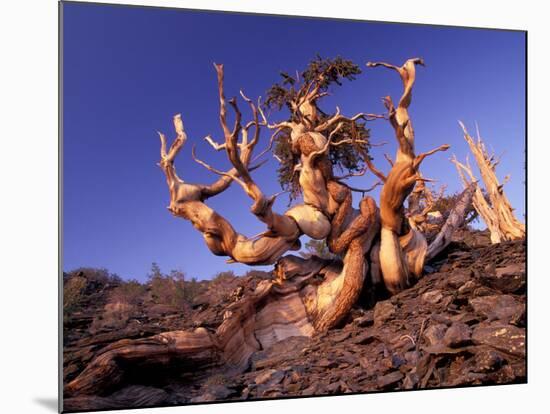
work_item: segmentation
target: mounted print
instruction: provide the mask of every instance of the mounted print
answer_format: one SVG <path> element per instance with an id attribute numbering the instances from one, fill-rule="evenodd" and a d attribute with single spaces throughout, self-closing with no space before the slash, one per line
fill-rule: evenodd
<path id="1" fill-rule="evenodd" d="M 526 383 L 526 136 L 526 32 L 520 31 L 70 2 L 61 2 L 61 41 L 62 305 L 62 400 L 64 412 L 180 405 L 520 383 Z"/>

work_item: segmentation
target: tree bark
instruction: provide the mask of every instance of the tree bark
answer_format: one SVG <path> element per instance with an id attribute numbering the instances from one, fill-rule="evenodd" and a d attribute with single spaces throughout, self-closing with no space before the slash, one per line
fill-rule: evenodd
<path id="1" fill-rule="evenodd" d="M 504 183 L 500 184 L 495 172 L 496 167 L 499 162 L 494 156 L 490 156 L 487 151 L 485 145 L 478 134 L 477 141 L 470 136 L 463 123 L 459 122 L 463 131 L 464 137 L 473 155 L 480 172 L 490 203 L 490 205 L 483 195 L 481 189 L 477 188 L 474 197 L 474 206 L 476 210 L 486 223 L 490 231 L 492 243 L 497 243 L 501 241 L 516 240 L 525 238 L 525 225 L 516 218 L 510 203 L 504 192 Z M 464 185 L 466 188 L 468 182 L 477 182 L 477 181 L 468 162 L 464 165 L 457 161 L 455 156 L 453 160 L 458 170 Z M 468 174 L 469 180 L 465 177 L 464 172 Z"/>
<path id="2" fill-rule="evenodd" d="M 405 216 L 404 203 L 418 182 L 424 183 L 419 168 L 424 159 L 435 152 L 448 150 L 447 144 L 416 156 L 414 134 L 408 112 L 415 78 L 415 65 L 423 65 L 422 59 L 408 59 L 402 67 L 381 63 L 369 63 L 368 66 L 383 66 L 397 71 L 403 83 L 403 93 L 396 109 L 388 96 L 385 102 L 398 144 L 397 154 L 387 177 L 375 167 L 367 154 L 361 154 L 367 166 L 383 183 L 379 210 L 373 198 L 363 195 L 358 209 L 353 208 L 352 191 L 358 191 L 334 176 L 329 156 L 330 146 L 360 142 L 354 139 L 333 143 L 332 138 L 344 122 L 353 122 L 366 114 L 347 118 L 338 113 L 322 123 L 318 122 L 316 100 L 324 94 L 320 90 L 322 76 L 311 81 L 304 91 L 300 91 L 291 106 L 294 112 L 290 121 L 269 125 L 261 109 L 241 92 L 252 113 L 252 121 L 242 125 L 242 115 L 235 99 L 225 100 L 223 65 L 216 65 L 220 106 L 219 118 L 224 140 L 218 144 L 210 135 L 204 139 L 217 151 L 224 150 L 233 168 L 222 171 L 198 159 L 194 147 L 192 153 L 194 160 L 220 177 L 212 185 L 190 184 L 178 177 L 173 161 L 187 140 L 181 115 L 174 116 L 175 139 L 168 151 L 166 137 L 160 133 L 161 157 L 159 165 L 166 176 L 170 198 L 169 210 L 176 216 L 186 219 L 199 231 L 213 254 L 228 257 L 228 261 L 252 265 L 275 264 L 273 280 L 259 282 L 254 292 L 246 295 L 226 310 L 223 322 L 213 334 L 200 327 L 193 331 L 173 331 L 144 339 L 119 341 L 100 351 L 95 358 L 65 389 L 70 396 L 103 395 L 121 383 L 127 366 L 134 363 L 145 368 L 181 361 L 192 361 L 196 370 L 207 364 L 227 364 L 237 370 L 247 369 L 253 353 L 291 336 L 309 336 L 336 326 L 347 316 L 359 297 L 368 274 L 374 284 L 382 280 L 391 294 L 403 290 L 421 275 L 425 259 L 447 241 L 455 225 L 451 218 L 440 240 L 428 249 L 425 237 L 418 229 L 410 226 Z M 304 202 L 279 215 L 272 208 L 276 196 L 266 197 L 250 173 L 260 165 L 252 155 L 264 127 L 270 129 L 288 128 L 293 148 L 301 163 L 296 166 Z M 257 236 L 247 237 L 238 233 L 227 219 L 206 204 L 208 199 L 225 191 L 235 181 L 253 201 L 251 213 L 266 225 L 266 230 Z M 300 237 L 304 234 L 316 240 L 326 240 L 329 251 L 342 260 L 325 260 L 314 256 L 308 259 L 283 254 L 300 248 Z M 227 103 L 235 113 L 234 126 L 230 128 L 227 121 Z M 337 125 L 328 136 L 326 131 L 333 125 Z"/>
<path id="3" fill-rule="evenodd" d="M 416 65 L 424 65 L 423 59 L 418 58 L 408 60 L 400 67 L 383 62 L 367 63 L 369 67 L 381 66 L 396 71 L 399 75 L 403 84 L 403 92 L 396 109 L 390 96 L 384 98 L 384 103 L 389 113 L 389 119 L 394 131 L 398 146 L 396 156 L 389 174 L 385 179 L 380 198 L 381 229 L 380 256 L 380 266 L 383 279 L 387 289 L 393 294 L 402 290 L 411 285 L 413 277 L 419 277 L 423 267 L 427 246 L 424 236 L 418 231 L 410 227 L 405 219 L 404 201 L 412 192 L 417 181 L 424 180 L 419 171 L 420 164 L 426 157 L 437 151 L 444 151 L 448 149 L 449 145 L 443 145 L 435 149 L 416 156 L 415 151 L 415 138 L 411 120 L 409 116 L 408 109 L 412 99 L 412 89 L 415 81 L 416 71 Z"/>
<path id="4" fill-rule="evenodd" d="M 445 249 L 452 240 L 452 235 L 456 229 L 460 228 L 464 224 L 466 211 L 472 200 L 474 194 L 477 187 L 475 183 L 470 183 L 462 193 L 456 204 L 451 211 L 445 223 L 440 231 L 428 248 L 426 256 L 426 262 L 432 259 Z"/>

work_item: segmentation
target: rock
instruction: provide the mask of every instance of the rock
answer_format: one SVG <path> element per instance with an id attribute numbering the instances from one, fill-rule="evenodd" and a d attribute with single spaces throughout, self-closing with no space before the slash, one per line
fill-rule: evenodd
<path id="1" fill-rule="evenodd" d="M 403 379 L 403 377 L 404 377 L 402 373 L 398 371 L 394 371 L 390 373 L 380 377 L 377 380 L 377 384 L 379 388 L 386 388 L 390 386 L 395 384 Z"/>
<path id="2" fill-rule="evenodd" d="M 435 304 L 439 302 L 443 297 L 443 296 L 440 290 L 432 290 L 434 291 L 429 291 L 423 294 L 422 297 L 422 301 L 427 302 L 425 303 Z"/>
<path id="3" fill-rule="evenodd" d="M 403 382 L 403 388 L 408 390 L 416 388 L 416 387 L 419 382 L 419 378 L 417 374 L 413 372 L 409 372 L 406 376 Z"/>
<path id="4" fill-rule="evenodd" d="M 207 386 L 203 394 L 190 400 L 192 402 L 207 402 L 220 400 L 224 400 L 228 397 L 234 393 L 234 390 L 228 388 L 223 385 L 217 384 Z"/>
<path id="5" fill-rule="evenodd" d="M 361 327 L 365 327 L 370 326 L 373 324 L 374 320 L 374 316 L 373 312 L 367 312 L 365 315 L 354 319 L 354 322 L 357 326 Z"/>
<path id="6" fill-rule="evenodd" d="M 375 303 L 359 302 L 341 327 L 313 337 L 293 336 L 254 352 L 247 371 L 223 365 L 198 366 L 196 360 L 182 361 L 182 367 L 174 367 L 164 375 L 163 367 L 145 367 L 138 380 L 146 383 L 151 377 L 150 388 L 132 394 L 130 375 L 113 395 L 82 396 L 65 399 L 66 406 L 75 411 L 135 406 L 138 401 L 142 406 L 187 404 L 193 402 L 238 400 L 376 391 L 394 389 L 413 389 L 484 384 L 518 383 L 526 380 L 524 314 L 525 287 L 524 242 L 508 242 L 467 249 L 461 243 L 452 245 L 451 256 L 442 255 L 437 262 L 429 263 L 436 271 L 419 279 L 413 286 L 365 311 L 361 306 L 368 307 Z M 169 330 L 186 330 L 196 323 L 213 332 L 221 323 L 223 314 L 236 296 L 246 297 L 252 290 L 252 285 L 237 277 L 218 286 L 207 281 L 201 282 L 212 291 L 202 298 L 200 304 L 180 315 L 143 307 L 120 329 L 87 330 L 91 322 L 103 308 L 105 301 L 90 298 L 91 308 L 72 315 L 65 340 L 64 361 L 65 378 L 73 378 L 105 347 L 120 339 L 146 337 Z M 161 371 L 166 383 L 160 389 L 155 381 Z M 235 289 L 245 285 L 244 293 Z M 420 338 L 420 327 L 425 324 Z"/>
<path id="7" fill-rule="evenodd" d="M 423 336 L 429 346 L 437 344 L 441 342 L 444 336 L 447 329 L 447 326 L 443 324 L 434 324 L 436 325 L 431 325 L 424 331 Z"/>
<path id="8" fill-rule="evenodd" d="M 301 395 L 306 396 L 310 396 L 319 395 L 318 388 L 319 390 L 319 387 L 317 383 L 315 383 L 309 387 L 305 389 L 301 392 Z"/>
<path id="9" fill-rule="evenodd" d="M 469 344 L 471 340 L 472 331 L 470 327 L 464 323 L 459 322 L 455 322 L 448 328 L 443 338 L 443 342 L 446 346 L 455 348 Z"/>
<path id="10" fill-rule="evenodd" d="M 484 296 L 488 296 L 498 294 L 498 292 L 486 286 L 481 286 L 476 288 L 475 288 L 472 293 L 473 297 Z"/>
<path id="11" fill-rule="evenodd" d="M 318 363 L 318 366 L 325 368 L 335 368 L 339 365 L 338 364 L 336 361 L 332 361 L 326 358 L 322 358 Z"/>
<path id="12" fill-rule="evenodd" d="M 496 289 L 504 293 L 518 293 L 524 290 L 526 282 L 525 273 L 525 263 L 513 263 L 506 266 L 497 268 L 492 272 L 484 274 L 481 278 L 482 282 L 491 288 Z"/>
<path id="13" fill-rule="evenodd" d="M 501 354 L 494 350 L 490 349 L 485 349 L 483 348 L 478 351 L 475 356 L 475 372 L 486 372 L 493 371 L 501 366 L 505 361 Z"/>
<path id="14" fill-rule="evenodd" d="M 485 326 L 480 325 L 475 328 L 472 335 L 472 339 L 475 344 L 481 344 L 490 346 L 516 356 L 525 357 L 525 329 L 519 328 L 518 327 L 500 322 L 494 322 Z"/>
<path id="15" fill-rule="evenodd" d="M 277 372 L 277 370 L 273 369 L 266 369 L 268 370 L 261 371 L 261 373 L 260 374 L 256 376 L 255 381 L 256 384 L 263 384 L 270 380 L 273 375 L 273 374 Z"/>
<path id="16" fill-rule="evenodd" d="M 465 273 L 455 273 L 448 278 L 447 279 L 447 285 L 453 289 L 457 289 L 464 285 L 469 279 L 469 275 Z"/>
<path id="17" fill-rule="evenodd" d="M 521 379 L 526 379 L 527 373 L 527 367 L 526 360 L 522 359 L 512 363 L 510 363 L 509 367 L 511 367 L 514 376 Z"/>
<path id="18" fill-rule="evenodd" d="M 423 347 L 423 351 L 428 354 L 435 355 L 447 355 L 468 354 L 472 353 L 471 347 L 463 347 L 453 348 L 446 346 L 441 342 L 434 345 Z"/>
<path id="19" fill-rule="evenodd" d="M 133 385 L 124 388 L 112 394 L 110 398 L 122 404 L 131 404 L 137 407 L 144 407 L 158 405 L 165 401 L 168 396 L 167 392 L 158 388 L 147 386 Z"/>
<path id="20" fill-rule="evenodd" d="M 407 363 L 406 359 L 401 355 L 399 354 L 393 354 L 391 358 L 392 366 L 393 368 L 397 369 L 401 367 L 403 365 Z"/>
<path id="21" fill-rule="evenodd" d="M 270 347 L 264 350 L 256 352 L 252 355 L 251 360 L 252 368 L 258 370 L 266 368 L 276 367 L 283 361 L 300 355 L 311 343 L 311 339 L 303 336 L 302 337 L 294 336 L 285 339 L 274 344 Z"/>
<path id="22" fill-rule="evenodd" d="M 504 267 L 500 267 L 495 269 L 495 276 L 499 278 L 500 278 L 507 275 L 520 274 L 524 274 L 525 272 L 525 263 L 514 263 Z"/>
<path id="23" fill-rule="evenodd" d="M 375 305 L 374 312 L 374 325 L 379 326 L 383 324 L 394 316 L 396 312 L 396 308 L 391 302 L 386 300 L 386 301 L 379 302 Z"/>
<path id="24" fill-rule="evenodd" d="M 486 317 L 489 321 L 497 319 L 507 323 L 516 323 L 521 319 L 525 309 L 525 305 L 519 302 L 512 295 L 492 295 L 488 296 L 478 297 L 468 300 L 475 312 Z"/>
<path id="25" fill-rule="evenodd" d="M 325 391 L 330 394 L 335 394 L 339 393 L 344 392 L 350 388 L 341 379 L 340 381 L 333 383 L 332 383 L 327 386 L 326 385 Z"/>
<path id="26" fill-rule="evenodd" d="M 412 366 L 416 366 L 418 362 L 419 358 L 419 352 L 415 351 L 408 351 L 410 352 L 406 352 L 405 355 L 404 355 L 407 362 L 409 364 Z"/>
<path id="27" fill-rule="evenodd" d="M 431 317 L 431 319 L 435 322 L 441 323 L 447 325 L 447 326 L 451 324 L 452 322 L 448 315 L 444 314 L 433 314 Z"/>
<path id="28" fill-rule="evenodd" d="M 335 335 L 331 338 L 333 342 L 337 343 L 345 340 L 350 337 L 352 332 L 350 331 L 346 331 Z"/>
<path id="29" fill-rule="evenodd" d="M 290 369 L 291 374 L 287 377 L 289 383 L 296 383 L 302 379 L 303 369 L 302 367 L 296 366 Z"/>
<path id="30" fill-rule="evenodd" d="M 288 384 L 284 389 L 285 391 L 291 395 L 294 394 L 298 393 L 298 390 L 299 392 L 301 388 L 301 384 L 295 383 L 290 383 L 292 384 Z"/>
<path id="31" fill-rule="evenodd" d="M 450 317 L 451 321 L 456 322 L 462 322 L 466 324 L 472 324 L 477 323 L 479 318 L 475 315 L 473 313 L 463 312 L 465 313 L 460 313 L 452 316 Z"/>
<path id="32" fill-rule="evenodd" d="M 359 357 L 359 363 L 361 367 L 362 368 L 366 370 L 367 369 L 371 367 L 371 365 L 369 359 L 365 357 L 361 357 L 360 359 Z"/>
<path id="33" fill-rule="evenodd" d="M 371 343 L 376 337 L 372 332 L 368 331 L 366 331 L 352 338 L 351 341 L 353 344 L 357 344 L 364 345 Z"/>
<path id="34" fill-rule="evenodd" d="M 468 281 L 458 289 L 458 293 L 461 295 L 464 295 L 472 292 L 475 287 L 478 286 L 476 282 L 472 280 L 470 280 Z"/>

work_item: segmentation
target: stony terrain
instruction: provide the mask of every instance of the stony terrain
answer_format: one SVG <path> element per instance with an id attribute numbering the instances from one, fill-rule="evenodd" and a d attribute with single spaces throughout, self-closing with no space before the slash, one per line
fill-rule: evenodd
<path id="1" fill-rule="evenodd" d="M 361 307 L 357 307 L 341 327 L 311 338 L 301 337 L 289 338 L 255 354 L 247 371 L 233 372 L 225 366 L 212 365 L 197 372 L 188 362 L 169 368 L 130 371 L 126 380 L 128 386 L 113 391 L 110 395 L 67 398 L 64 407 L 66 411 L 134 406 L 151 406 L 181 404 L 221 400 L 249 400 L 269 398 L 418 389 L 473 385 L 521 383 L 526 381 L 526 309 L 525 242 L 512 242 L 490 245 L 485 234 L 465 232 L 426 268 L 427 274 L 413 287 L 388 299 L 373 303 L 372 296 L 364 295 Z M 255 286 L 261 276 L 256 275 L 243 278 L 232 278 L 212 286 L 203 281 L 203 290 L 186 313 L 167 307 L 144 307 L 117 329 L 92 329 L 93 321 L 104 307 L 106 294 L 113 286 L 90 286 L 85 304 L 65 321 L 64 381 L 74 378 L 102 347 L 119 339 L 145 337 L 164 331 L 202 326 L 212 330 L 221 322 L 225 307 Z"/>

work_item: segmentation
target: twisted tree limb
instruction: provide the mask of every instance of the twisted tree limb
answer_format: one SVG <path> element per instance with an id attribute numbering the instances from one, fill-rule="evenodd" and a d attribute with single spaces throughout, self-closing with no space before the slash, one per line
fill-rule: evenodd
<path id="1" fill-rule="evenodd" d="M 95 358 L 65 389 L 71 395 L 105 394 L 123 380 L 126 365 L 145 363 L 161 366 L 183 360 L 192 360 L 198 370 L 205 364 L 226 364 L 241 371 L 248 367 L 252 354 L 290 336 L 307 336 L 330 329 L 344 320 L 358 299 L 367 276 L 375 283 L 382 281 L 392 294 L 404 289 L 421 274 L 425 259 L 446 242 L 453 225 L 449 224 L 438 242 L 428 248 L 425 238 L 419 230 L 410 225 L 405 214 L 404 203 L 418 183 L 420 189 L 428 179 L 421 176 L 419 168 L 424 159 L 435 152 L 448 150 L 447 144 L 416 156 L 414 133 L 408 112 L 415 78 L 415 65 L 423 63 L 422 59 L 408 59 L 402 67 L 379 62 L 367 65 L 387 67 L 398 72 L 403 83 L 403 93 L 396 109 L 390 97 L 384 99 L 388 116 L 361 113 L 349 118 L 341 115 L 338 108 L 335 115 L 321 122 L 317 114 L 316 101 L 326 94 L 321 86 L 324 81 L 323 74 L 311 79 L 296 94 L 290 105 L 292 112 L 290 120 L 274 124 L 269 124 L 259 102 L 256 106 L 241 90 L 240 95 L 250 109 L 253 119 L 245 123 L 236 99 L 225 98 L 223 65 L 215 65 L 220 109 L 219 119 L 224 141 L 218 142 L 209 134 L 204 141 L 216 151 L 224 151 L 233 168 L 227 171 L 220 170 L 199 159 L 193 146 L 192 157 L 201 165 L 220 177 L 212 185 L 190 184 L 178 177 L 173 160 L 188 140 L 180 114 L 174 117 L 175 139 L 168 151 L 166 137 L 160 133 L 160 166 L 166 177 L 170 198 L 169 210 L 176 216 L 188 220 L 199 231 L 213 254 L 228 257 L 228 261 L 252 265 L 275 264 L 273 278 L 259 283 L 256 289 L 228 307 L 222 324 L 213 333 L 201 328 L 193 331 L 174 331 L 144 339 L 119 341 L 100 351 Z M 252 165 L 271 149 L 280 129 L 289 129 L 292 151 L 301 162 L 296 167 L 304 200 L 281 214 L 273 210 L 274 196 L 266 196 L 250 173 L 262 164 Z M 377 169 L 359 139 L 333 141 L 333 137 L 345 123 L 361 119 L 368 121 L 387 117 L 394 130 L 398 146 L 394 161 L 389 158 L 391 169 L 387 175 Z M 208 199 L 225 191 L 234 180 L 253 201 L 251 211 L 268 229 L 257 236 L 247 237 L 237 232 L 230 222 L 206 204 Z M 353 143 L 366 164 L 364 170 L 339 177 L 335 176 L 328 152 L 331 147 Z M 325 260 L 314 256 L 308 259 L 283 254 L 299 248 L 301 235 L 325 241 L 335 260 Z M 373 198 L 364 195 L 369 189 L 357 189 L 339 181 L 346 178 L 364 175 L 369 170 L 383 183 L 379 210 Z M 262 127 L 275 131 L 266 149 L 254 157 L 253 153 L 260 140 Z M 353 207 L 352 192 L 364 193 L 357 209 Z M 231 128 L 227 121 L 228 104 L 236 116 Z"/>
<path id="2" fill-rule="evenodd" d="M 366 66 L 373 67 L 381 66 L 396 71 L 399 75 L 403 84 L 403 91 L 396 109 L 390 96 L 384 97 L 384 104 L 388 110 L 389 119 L 394 131 L 398 146 L 397 152 L 390 171 L 384 181 L 380 199 L 381 231 L 380 254 L 380 266 L 383 279 L 387 289 L 393 294 L 409 286 L 412 282 L 411 277 L 419 277 L 423 267 L 427 246 L 426 240 L 420 232 L 410 227 L 405 220 L 404 201 L 411 194 L 417 181 L 425 181 L 419 172 L 420 165 L 426 157 L 438 151 L 445 151 L 450 147 L 445 144 L 427 152 L 415 156 L 415 140 L 413 126 L 407 111 L 412 99 L 412 89 L 415 81 L 416 71 L 415 65 L 424 65 L 423 59 L 418 58 L 408 59 L 401 67 L 382 62 L 369 62 Z"/>

